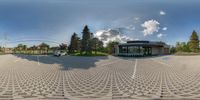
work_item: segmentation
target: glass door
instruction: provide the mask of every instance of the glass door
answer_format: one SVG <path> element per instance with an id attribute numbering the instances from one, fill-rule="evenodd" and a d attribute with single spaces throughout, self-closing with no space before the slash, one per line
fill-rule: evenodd
<path id="1" fill-rule="evenodd" d="M 148 55 L 152 55 L 152 48 L 150 47 L 148 47 Z"/>

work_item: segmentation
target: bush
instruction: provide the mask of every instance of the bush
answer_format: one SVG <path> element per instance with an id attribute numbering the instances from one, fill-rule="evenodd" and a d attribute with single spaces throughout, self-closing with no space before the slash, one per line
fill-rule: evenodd
<path id="1" fill-rule="evenodd" d="M 96 53 L 96 55 L 94 51 L 90 54 L 82 53 L 82 54 L 79 52 L 77 52 L 70 55 L 74 56 L 108 56 L 108 54 L 107 53 L 99 52 Z"/>

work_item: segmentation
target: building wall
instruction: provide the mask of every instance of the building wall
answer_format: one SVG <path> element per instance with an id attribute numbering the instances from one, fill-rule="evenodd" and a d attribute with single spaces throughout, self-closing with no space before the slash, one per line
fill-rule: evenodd
<path id="1" fill-rule="evenodd" d="M 168 48 L 163 48 L 163 54 L 170 54 L 170 49 Z"/>
<path id="2" fill-rule="evenodd" d="M 11 48 L 3 48 L 2 51 L 7 54 L 13 53 L 13 49 Z"/>
<path id="3" fill-rule="evenodd" d="M 150 50 L 150 54 L 148 54 L 145 56 L 150 55 L 162 55 L 169 54 L 169 48 L 167 47 L 157 47 L 153 46 L 149 48 L 152 48 Z M 131 52 L 127 53 L 126 49 L 123 53 L 122 49 L 123 51 L 122 47 L 121 50 L 117 44 L 115 47 L 114 53 L 113 51 L 113 55 L 127 56 L 131 55 L 135 56 L 139 55 L 143 56 L 144 55 L 145 57 L 144 52 L 142 52 L 139 54 L 136 52 L 132 53 L 134 52 Z M 126 46 L 123 47 L 128 48 Z M 143 49 L 144 51 L 144 48 Z M 146 52 L 145 53 L 146 55 Z"/>
<path id="4" fill-rule="evenodd" d="M 152 47 L 152 55 L 158 55 L 162 54 L 162 47 Z"/>
<path id="5" fill-rule="evenodd" d="M 113 55 L 118 55 L 119 53 L 119 46 L 117 45 L 114 46 L 114 51 Z"/>

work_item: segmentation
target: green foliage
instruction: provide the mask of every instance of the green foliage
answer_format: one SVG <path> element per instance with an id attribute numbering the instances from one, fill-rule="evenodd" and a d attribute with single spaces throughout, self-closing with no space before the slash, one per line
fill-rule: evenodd
<path id="1" fill-rule="evenodd" d="M 115 41 L 111 41 L 107 44 L 106 48 L 108 53 L 111 54 L 113 53 L 114 47 L 116 45 L 120 43 Z"/>
<path id="2" fill-rule="evenodd" d="M 93 36 L 92 32 L 91 34 L 90 31 L 87 25 L 86 25 L 83 30 L 82 35 L 83 33 L 82 37 L 81 46 L 81 55 L 84 51 L 86 55 L 90 53 L 92 53 L 92 48 L 91 47 L 92 43 L 91 45 L 91 40 Z"/>
<path id="3" fill-rule="evenodd" d="M 179 41 L 178 43 L 177 41 L 176 46 L 176 51 L 182 51 L 182 48 Z"/>
<path id="4" fill-rule="evenodd" d="M 104 45 L 102 41 L 95 37 L 94 37 L 93 33 L 91 33 L 87 25 L 86 25 L 83 30 L 82 33 L 82 40 L 78 37 L 76 33 L 73 34 L 71 38 L 69 49 L 69 53 L 72 55 L 77 55 L 88 56 L 92 55 L 90 56 L 96 56 L 94 55 L 98 56 L 102 54 L 98 54 L 106 51 L 103 45 Z"/>
<path id="5" fill-rule="evenodd" d="M 82 33 L 82 37 L 81 41 L 80 39 L 75 32 L 71 37 L 71 39 L 69 49 L 69 53 L 73 54 L 71 55 L 76 55 L 76 53 L 77 53 L 84 56 L 85 54 L 85 56 L 90 55 L 94 55 L 99 53 L 97 52 L 105 52 L 111 54 L 112 54 L 114 50 L 114 46 L 118 44 L 119 44 L 119 42 L 111 41 L 108 43 L 106 47 L 104 47 L 104 43 L 100 40 L 92 35 L 94 34 L 92 33 L 91 33 L 87 25 L 86 25 L 83 30 Z"/>
<path id="6" fill-rule="evenodd" d="M 184 42 L 177 42 L 176 45 L 176 51 L 181 52 L 190 52 L 190 50 L 189 45 Z"/>
<path id="7" fill-rule="evenodd" d="M 45 43 L 41 43 L 39 46 L 40 49 L 44 50 L 49 49 L 50 46 L 49 45 Z"/>
<path id="8" fill-rule="evenodd" d="M 42 54 L 46 54 L 53 53 L 53 49 L 54 50 L 52 47 L 51 49 L 49 45 L 45 43 L 40 43 L 42 44 L 36 45 L 38 46 L 34 45 L 30 47 L 29 47 L 26 45 L 20 44 L 16 47 L 13 49 L 13 53 L 20 54 L 32 54 L 30 55 L 35 54 L 33 55 L 37 54 L 39 55 Z M 60 47 L 55 47 L 58 48 Z M 63 45 L 62 43 L 61 45 Z"/>
<path id="9" fill-rule="evenodd" d="M 200 53 L 198 52 L 176 52 L 176 55 L 186 56 L 199 55 L 200 55 Z"/>
<path id="10" fill-rule="evenodd" d="M 18 46 L 14 48 L 14 51 L 19 51 L 21 53 L 25 53 L 27 49 L 27 45 L 19 44 L 18 45 Z"/>
<path id="11" fill-rule="evenodd" d="M 94 50 L 91 54 L 84 54 L 84 55 L 79 52 L 77 52 L 70 55 L 74 56 L 108 56 L 108 54 L 103 52 L 98 52 L 97 50 L 96 54 Z"/>
<path id="12" fill-rule="evenodd" d="M 190 50 L 193 52 L 199 52 L 199 38 L 196 31 L 193 31 L 191 37 L 190 35 L 190 39 L 188 43 L 189 45 Z"/>
<path id="13" fill-rule="evenodd" d="M 97 51 L 101 51 L 102 48 L 103 50 L 103 42 L 101 41 L 97 38 L 93 38 L 92 40 L 91 38 L 90 44 L 91 42 L 92 50 L 96 51 L 95 52 L 96 55 L 97 53 Z"/>
<path id="14" fill-rule="evenodd" d="M 74 33 L 71 38 L 69 49 L 69 52 L 72 53 L 76 52 L 80 50 L 80 39 L 76 33 Z"/>
<path id="15" fill-rule="evenodd" d="M 62 50 L 67 50 L 67 44 L 66 44 L 63 43 L 59 45 L 59 49 Z"/>
<path id="16" fill-rule="evenodd" d="M 173 54 L 176 52 L 176 49 L 173 45 L 170 49 L 170 53 Z"/>
<path id="17" fill-rule="evenodd" d="M 193 31 L 190 37 L 190 41 L 189 39 L 188 43 L 184 42 L 177 42 L 176 45 L 176 52 L 180 52 L 178 53 L 183 52 L 195 52 L 195 53 L 199 52 L 199 39 L 198 35 L 196 31 Z"/>

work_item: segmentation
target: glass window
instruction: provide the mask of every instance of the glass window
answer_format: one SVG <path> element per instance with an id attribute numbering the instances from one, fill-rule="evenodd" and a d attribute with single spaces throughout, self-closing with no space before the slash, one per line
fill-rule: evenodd
<path id="1" fill-rule="evenodd" d="M 127 53 L 127 47 L 122 47 L 122 51 L 123 53 Z"/>

